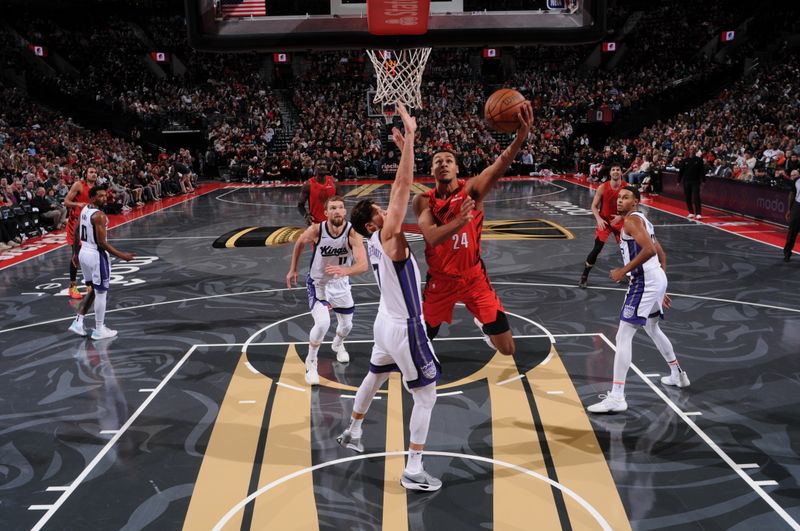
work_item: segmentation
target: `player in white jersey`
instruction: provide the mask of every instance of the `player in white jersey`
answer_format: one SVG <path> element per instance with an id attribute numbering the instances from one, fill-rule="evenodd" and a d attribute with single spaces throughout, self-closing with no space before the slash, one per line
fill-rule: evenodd
<path id="1" fill-rule="evenodd" d="M 627 409 L 624 392 L 625 381 L 632 359 L 632 340 L 639 326 L 643 326 L 670 367 L 670 375 L 661 378 L 661 384 L 683 388 L 690 385 L 687 374 L 682 370 L 676 358 L 672 344 L 660 328 L 658 322 L 663 316 L 663 308 L 669 308 L 670 300 L 667 295 L 666 256 L 655 235 L 653 226 L 637 208 L 641 197 L 638 188 L 627 186 L 620 191 L 617 200 L 617 210 L 624 218 L 620 244 L 624 267 L 611 270 L 609 277 L 617 283 L 628 275 L 629 286 L 620 316 L 620 321 L 616 339 L 616 353 L 614 359 L 612 390 L 598 403 L 588 407 L 588 411 L 594 413 L 620 412 Z"/>
<path id="2" fill-rule="evenodd" d="M 329 308 L 335 312 L 338 322 L 332 348 L 337 354 L 337 362 L 349 363 L 349 355 L 343 343 L 351 330 L 354 307 L 349 276 L 361 274 L 369 268 L 362 238 L 345 219 L 346 211 L 343 198 L 337 195 L 327 198 L 325 205 L 326 222 L 311 225 L 295 243 L 290 269 L 286 277 L 288 288 L 297 282 L 297 264 L 304 248 L 308 243 L 313 246 L 312 257 L 307 278 L 308 300 L 314 323 L 309 335 L 309 351 L 306 360 L 306 382 L 310 385 L 318 385 L 317 355 L 322 341 L 330 325 Z"/>
<path id="3" fill-rule="evenodd" d="M 391 192 L 387 210 L 381 209 L 370 199 L 360 201 L 351 212 L 351 221 L 358 232 L 368 238 L 369 256 L 381 294 L 378 312 L 374 326 L 374 344 L 370 360 L 369 372 L 357 390 L 349 427 L 337 438 L 340 445 L 358 452 L 365 451 L 361 440 L 363 419 L 376 393 L 388 379 L 391 372 L 399 370 L 414 400 L 409 426 L 410 440 L 407 465 L 401 477 L 401 483 L 406 489 L 429 491 L 438 490 L 442 484 L 440 480 L 428 474 L 422 466 L 422 454 L 427 437 L 432 409 L 436 400 L 436 382 L 442 373 L 439 362 L 427 337 L 422 311 L 419 269 L 402 230 L 402 224 L 407 212 L 413 178 L 414 141 L 416 122 L 398 102 L 397 107 L 405 128 L 404 136 L 396 127 L 393 131 L 394 139 L 402 154 Z"/>
<path id="4" fill-rule="evenodd" d="M 106 327 L 104 321 L 107 294 L 109 287 L 110 268 L 108 252 L 125 261 L 131 261 L 135 256 L 131 253 L 119 251 L 107 241 L 107 230 L 108 218 L 102 210 L 106 203 L 106 189 L 101 186 L 94 186 L 89 191 L 90 203 L 82 208 L 73 238 L 73 264 L 81 268 L 85 283 L 92 288 L 80 304 L 76 320 L 70 325 L 69 330 L 81 336 L 89 335 L 84 327 L 84 317 L 92 305 L 94 309 L 96 326 L 91 335 L 92 339 L 97 340 L 115 337 L 117 332 Z"/>

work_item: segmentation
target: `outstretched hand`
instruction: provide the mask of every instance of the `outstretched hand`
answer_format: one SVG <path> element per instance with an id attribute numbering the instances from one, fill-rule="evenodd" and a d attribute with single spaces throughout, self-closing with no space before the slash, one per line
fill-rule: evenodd
<path id="1" fill-rule="evenodd" d="M 527 138 L 533 123 L 533 113 L 530 101 L 526 100 L 521 107 L 520 111 L 517 115 L 520 125 L 520 126 L 517 130 L 517 137 Z"/>
<path id="2" fill-rule="evenodd" d="M 392 129 L 392 133 L 393 139 L 398 148 L 402 151 L 405 144 L 405 136 L 413 137 L 415 135 L 417 128 L 416 119 L 408 113 L 407 109 L 400 101 L 395 104 L 397 111 L 401 118 L 403 123 L 403 127 L 405 131 L 405 135 L 396 127 Z"/>

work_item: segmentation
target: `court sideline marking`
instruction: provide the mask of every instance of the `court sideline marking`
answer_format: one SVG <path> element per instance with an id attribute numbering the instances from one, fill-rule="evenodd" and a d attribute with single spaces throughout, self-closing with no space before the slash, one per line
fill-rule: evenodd
<path id="1" fill-rule="evenodd" d="M 425 456 L 434 456 L 464 459 L 499 465 L 540 480 L 568 495 L 586 510 L 597 522 L 604 531 L 613 531 L 613 529 L 597 510 L 579 495 L 567 487 L 547 477 L 518 465 L 495 459 L 482 456 L 460 453 L 436 451 L 425 451 Z M 249 503 L 268 491 L 292 479 L 317 470 L 344 463 L 379 457 L 391 457 L 408 455 L 409 451 L 395 451 L 355 455 L 324 462 L 295 472 L 284 476 L 260 488 L 238 503 L 215 524 L 212 531 L 221 531 L 231 518 Z"/>
<path id="2" fill-rule="evenodd" d="M 754 480 L 737 465 L 734 460 L 711 439 L 690 417 L 687 413 L 683 411 L 632 362 L 631 367 L 644 383 L 676 413 L 740 478 L 742 478 L 794 531 L 800 531 L 800 524 L 789 515 L 761 486 L 758 482 Z M 616 353 L 616 348 L 614 343 L 606 337 L 604 333 L 598 333 L 599 337 Z"/>
<path id="3" fill-rule="evenodd" d="M 279 288 L 203 296 L 156 302 L 120 308 L 108 309 L 106 313 L 112 313 L 173 304 L 218 298 L 253 295 L 285 291 L 306 290 L 305 286 L 294 288 Z M 750 306 L 796 313 L 800 313 L 800 308 L 795 308 L 745 301 L 678 293 L 668 292 L 671 298 L 688 298 L 692 299 Z M 493 285 L 551 287 L 581 289 L 571 284 L 548 283 L 492 281 Z M 74 315 L 66 317 L 57 318 L 0 330 L 0 334 L 58 322 L 74 320 Z M 627 288 L 623 288 L 603 286 L 589 286 L 587 290 L 627 291 Z M 359 283 L 350 285 L 353 287 L 367 287 L 376 286 L 376 283 Z M 93 311 L 86 314 L 93 315 Z"/>
<path id="4" fill-rule="evenodd" d="M 231 344 L 194 344 L 171 370 L 99 452 L 47 511 L 32 529 L 32 531 L 39 531 L 66 501 L 135 421 L 179 370 L 197 348 L 211 348 L 219 345 L 232 346 Z M 800 525 L 770 496 L 762 489 L 760 484 L 751 478 L 700 428 L 670 399 L 647 378 L 633 363 L 631 366 L 638 376 L 705 442 L 731 468 L 757 493 L 796 531 L 800 531 Z M 602 333 L 595 334 L 575 334 L 579 336 L 597 335 L 616 352 L 615 345 Z M 305 472 L 300 471 L 277 481 L 282 482 Z M 283 319 L 265 327 L 261 332 L 288 320 Z M 259 343 L 249 341 L 241 345 L 245 348 Z M 460 457 L 467 457 L 461 454 L 450 454 L 445 452 L 441 455 Z M 335 462 L 329 462 L 316 465 L 317 469 Z M 527 474 L 531 471 L 520 468 L 519 472 Z M 536 324 L 528 318 L 518 316 L 523 320 Z M 294 318 L 307 315 L 308 312 L 290 317 Z M 571 334 L 559 334 L 560 337 L 571 337 Z M 364 458 L 364 455 L 344 459 Z M 497 463 L 502 466 L 511 465 L 506 463 Z M 440 453 L 429 452 L 434 456 Z M 404 453 L 398 451 L 397 456 Z M 553 486 L 561 488 L 553 482 Z M 542 479 L 551 482 L 549 478 Z M 46 506 L 39 506 L 42 510 Z"/>
<path id="5" fill-rule="evenodd" d="M 779 249 L 784 249 L 780 245 L 757 239 L 738 232 L 732 231 L 712 223 L 704 222 L 700 223 L 694 222 L 699 225 L 708 226 L 727 233 L 736 235 L 743 238 Z M 570 178 L 566 175 L 555 178 L 558 180 L 562 180 L 588 189 L 593 191 L 597 188 L 578 182 L 574 178 Z M 684 219 L 682 215 L 654 205 L 649 202 L 641 202 L 644 206 Z M 773 223 L 760 220 L 757 220 L 743 216 L 744 215 L 733 213 L 742 218 L 765 223 Z M 710 210 L 725 211 L 709 205 L 704 206 Z M 791 251 L 796 254 L 800 254 L 795 250 Z"/>

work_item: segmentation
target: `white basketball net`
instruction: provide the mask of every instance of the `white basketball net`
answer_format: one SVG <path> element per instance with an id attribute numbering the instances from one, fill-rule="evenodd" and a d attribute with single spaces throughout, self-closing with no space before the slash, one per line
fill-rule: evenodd
<path id="1" fill-rule="evenodd" d="M 420 91 L 422 76 L 432 48 L 412 48 L 414 49 L 391 50 L 366 50 L 376 72 L 377 84 L 374 103 L 394 104 L 398 101 L 411 108 L 422 108 L 422 99 Z"/>

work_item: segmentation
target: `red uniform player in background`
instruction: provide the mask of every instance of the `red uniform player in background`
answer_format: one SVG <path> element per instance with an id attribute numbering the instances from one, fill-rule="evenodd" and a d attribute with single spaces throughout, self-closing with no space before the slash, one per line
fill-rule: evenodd
<path id="1" fill-rule="evenodd" d="M 327 162 L 323 159 L 318 159 L 315 164 L 315 176 L 308 179 L 301 189 L 300 199 L 298 203 L 298 210 L 305 219 L 307 224 L 320 223 L 327 220 L 325 212 L 325 204 L 327 199 L 332 196 L 341 195 L 337 184 L 331 175 L 328 174 L 328 167 Z M 306 203 L 308 203 L 308 210 L 306 210 Z"/>

